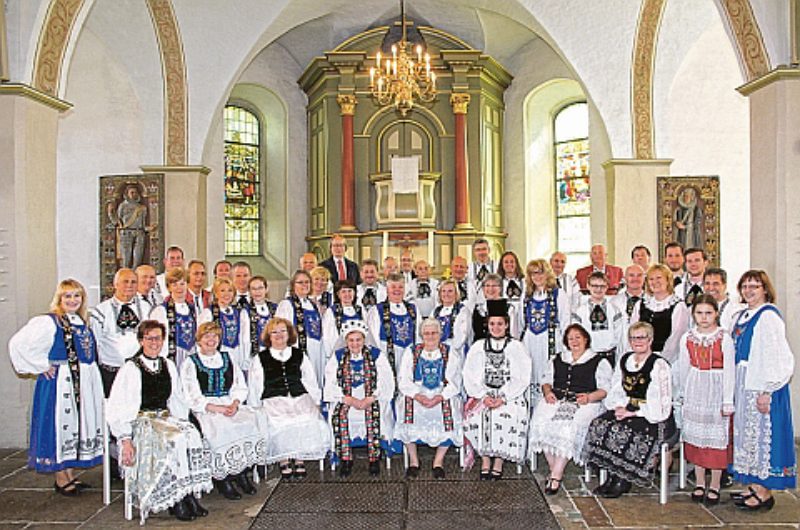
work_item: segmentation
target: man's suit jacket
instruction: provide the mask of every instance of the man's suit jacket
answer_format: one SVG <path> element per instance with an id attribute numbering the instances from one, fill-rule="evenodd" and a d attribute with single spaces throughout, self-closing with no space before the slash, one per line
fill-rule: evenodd
<path id="1" fill-rule="evenodd" d="M 606 293 L 612 295 L 617 293 L 621 286 L 624 274 L 623 269 L 614 265 L 606 264 L 605 267 L 605 273 L 609 282 L 609 286 Z M 594 270 L 594 266 L 590 265 L 589 266 L 576 270 L 576 279 L 582 292 L 588 293 L 588 278 Z"/>
<path id="2" fill-rule="evenodd" d="M 347 279 L 356 283 L 357 284 L 361 284 L 361 279 L 358 265 L 345 257 L 344 260 L 346 271 Z M 325 267 L 331 274 L 331 280 L 334 285 L 339 281 L 339 276 L 335 260 L 332 256 L 320 262 L 319 265 Z"/>

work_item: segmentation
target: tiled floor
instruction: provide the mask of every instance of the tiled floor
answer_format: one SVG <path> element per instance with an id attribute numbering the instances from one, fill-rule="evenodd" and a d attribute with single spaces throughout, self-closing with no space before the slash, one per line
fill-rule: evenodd
<path id="1" fill-rule="evenodd" d="M 275 469 L 259 487 L 258 495 L 237 501 L 227 501 L 214 493 L 203 498 L 202 503 L 212 512 L 208 517 L 192 523 L 180 523 L 166 514 L 156 514 L 147 520 L 147 526 L 236 530 L 249 528 L 266 503 L 267 508 L 253 527 L 286 530 L 293 528 L 407 528 L 412 529 L 553 528 L 552 519 L 541 514 L 542 502 L 528 471 L 518 477 L 511 466 L 506 466 L 506 477 L 498 484 L 477 482 L 475 471 L 464 474 L 458 471 L 453 457 L 448 463 L 448 475 L 445 481 L 434 481 L 425 466 L 417 480 L 404 482 L 400 459 L 395 458 L 393 468 L 376 479 L 367 477 L 362 465 L 356 467 L 354 475 L 344 482 L 328 471 L 322 476 L 311 466 L 308 481 L 278 485 Z M 669 503 L 660 506 L 657 488 L 638 488 L 619 499 L 600 499 L 590 493 L 597 483 L 596 476 L 586 485 L 581 469 L 570 465 L 562 492 L 545 498 L 558 524 L 564 529 L 655 528 L 706 528 L 767 529 L 800 528 L 800 490 L 776 493 L 776 507 L 768 512 L 753 514 L 736 510 L 723 491 L 723 503 L 710 509 L 689 501 L 689 489 L 679 492 L 677 475 L 671 476 Z M 55 494 L 52 488 L 52 477 L 27 470 L 25 450 L 0 449 L 0 529 L 137 528 L 139 520 L 125 521 L 122 514 L 121 483 L 115 483 L 111 506 L 103 506 L 100 488 L 102 481 L 100 467 L 84 472 L 82 479 L 96 487 L 73 499 Z M 547 473 L 541 457 L 535 479 L 541 485 Z M 369 513 L 368 524 L 364 525 L 364 515 Z M 423 455 L 423 464 L 431 459 Z M 373 492 L 366 498 L 365 491 Z"/>

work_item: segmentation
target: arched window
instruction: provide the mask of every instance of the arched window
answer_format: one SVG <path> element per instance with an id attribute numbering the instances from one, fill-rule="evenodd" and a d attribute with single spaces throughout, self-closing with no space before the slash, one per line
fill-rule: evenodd
<path id="1" fill-rule="evenodd" d="M 588 107 L 586 101 L 566 105 L 554 115 L 554 133 L 556 212 L 557 248 L 569 256 L 568 262 L 579 263 L 586 261 L 591 245 L 590 206 L 590 153 L 588 135 Z"/>
<path id="2" fill-rule="evenodd" d="M 225 147 L 225 193 L 224 200 L 225 222 L 225 254 L 236 256 L 255 256 L 260 254 L 261 248 L 260 228 L 262 215 L 260 203 L 261 187 L 261 155 L 260 151 L 261 125 L 255 114 L 241 107 L 230 105 L 224 108 Z"/>

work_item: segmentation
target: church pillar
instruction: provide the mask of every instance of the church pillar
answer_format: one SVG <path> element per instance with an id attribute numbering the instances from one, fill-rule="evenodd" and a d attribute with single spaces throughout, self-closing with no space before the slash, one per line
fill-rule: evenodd
<path id="1" fill-rule="evenodd" d="M 0 202 L 0 353 L 7 359 L 7 344 L 9 339 L 30 317 L 47 311 L 58 281 L 56 228 L 57 224 L 57 136 L 59 115 L 72 105 L 23 84 L 0 84 Z M 5 408 L 3 428 L 0 432 L 0 447 L 23 447 L 26 443 L 33 378 L 17 378 L 9 362 L 4 362 L 0 368 L 0 402 L 24 405 Z M 80 209 L 81 205 L 66 205 L 60 221 L 68 223 L 70 207 Z M 87 201 L 94 201 L 97 197 L 87 197 Z"/>
<path id="2" fill-rule="evenodd" d="M 658 238 L 657 199 L 656 176 L 669 176 L 671 159 L 611 159 L 603 164 L 607 187 L 607 224 L 608 236 L 607 247 L 609 262 L 625 267 L 630 261 L 630 251 L 634 246 L 643 244 L 650 248 L 656 261 L 660 253 Z"/>
<path id="3" fill-rule="evenodd" d="M 355 231 L 355 188 L 354 165 L 354 154 L 353 119 L 357 102 L 355 95 L 338 95 L 337 101 L 341 108 L 342 130 L 341 189 L 341 222 L 340 231 Z"/>
<path id="4" fill-rule="evenodd" d="M 765 270 L 773 282 L 777 295 L 777 302 L 786 323 L 800 321 L 800 299 L 797 295 L 797 273 L 800 269 L 800 240 L 797 236 L 800 225 L 800 195 L 797 190 L 797 169 L 800 163 L 800 69 L 781 67 L 737 89 L 749 98 L 750 114 L 750 170 L 751 236 L 750 251 L 752 267 Z M 800 353 L 800 328 L 795 325 L 786 325 L 791 346 L 796 355 Z M 796 363 L 791 392 L 796 396 L 800 395 L 800 363 Z M 794 399 L 795 435 L 800 434 L 800 400 Z M 729 283 L 730 290 L 735 293 L 736 278 L 730 278 Z"/>
<path id="5" fill-rule="evenodd" d="M 211 170 L 204 166 L 140 166 L 144 173 L 164 173 L 165 193 L 165 240 L 164 248 L 174 245 L 180 246 L 187 258 L 206 256 L 207 250 L 206 242 L 207 236 L 207 208 L 206 179 Z"/>
<path id="6" fill-rule="evenodd" d="M 467 108 L 470 101 L 470 95 L 465 93 L 452 93 L 450 99 L 455 117 L 455 188 L 456 201 L 455 210 L 455 230 L 469 230 L 473 228 L 471 223 L 469 209 L 468 174 L 467 149 L 467 129 L 466 120 Z"/>

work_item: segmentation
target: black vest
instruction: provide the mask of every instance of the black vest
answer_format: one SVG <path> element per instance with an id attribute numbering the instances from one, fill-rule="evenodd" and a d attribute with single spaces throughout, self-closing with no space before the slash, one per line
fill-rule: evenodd
<path id="1" fill-rule="evenodd" d="M 132 362 L 137 366 L 140 371 L 141 377 L 141 398 L 140 411 L 155 411 L 167 409 L 167 402 L 172 392 L 172 385 L 170 375 L 165 358 L 158 357 L 159 366 L 158 373 L 152 373 L 144 364 L 141 353 L 133 358 Z"/>
<path id="2" fill-rule="evenodd" d="M 259 355 L 263 370 L 264 380 L 264 388 L 260 399 L 289 395 L 296 397 L 307 393 L 302 381 L 302 374 L 301 367 L 304 354 L 299 348 L 292 348 L 292 354 L 286 362 L 279 361 L 273 358 L 268 349 L 262 350 Z"/>
<path id="3" fill-rule="evenodd" d="M 667 309 L 661 311 L 655 312 L 650 309 L 643 302 L 640 306 L 640 321 L 648 322 L 654 327 L 654 337 L 651 349 L 655 352 L 662 352 L 665 344 L 672 331 L 672 314 L 676 305 L 675 303 Z"/>
<path id="4" fill-rule="evenodd" d="M 562 360 L 561 355 L 556 355 L 553 360 L 554 366 L 554 370 L 553 391 L 559 399 L 574 399 L 576 394 L 593 392 L 597 390 L 596 375 L 596 371 L 599 364 L 603 359 L 601 355 L 596 355 L 587 362 L 579 364 L 568 364 Z"/>
<path id="5" fill-rule="evenodd" d="M 650 355 L 641 368 L 637 371 L 629 371 L 626 366 L 628 358 L 633 355 L 633 352 L 629 352 L 622 357 L 620 361 L 620 367 L 622 370 L 622 385 L 629 399 L 628 409 L 634 411 L 639 409 L 639 403 L 646 402 L 646 396 L 651 380 L 651 373 L 656 360 L 662 357 L 654 353 Z"/>

